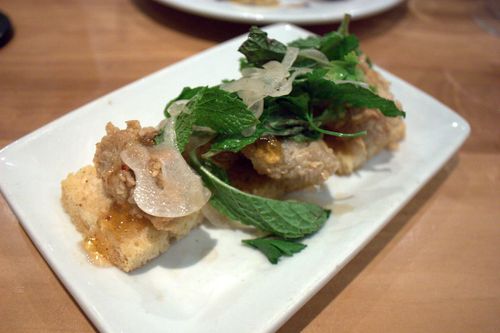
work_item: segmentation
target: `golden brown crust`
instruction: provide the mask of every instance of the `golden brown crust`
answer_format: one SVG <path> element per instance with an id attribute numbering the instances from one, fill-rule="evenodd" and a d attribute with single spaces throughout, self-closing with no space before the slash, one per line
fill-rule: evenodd
<path id="1" fill-rule="evenodd" d="M 146 146 L 152 145 L 156 130 L 152 128 L 141 128 L 139 121 L 128 121 L 126 129 L 121 130 L 110 123 L 106 126 L 107 135 L 98 143 L 94 160 L 96 167 L 88 166 L 69 176 L 62 183 L 62 205 L 79 231 L 114 265 L 127 272 L 139 267 L 167 250 L 172 240 L 181 238 L 201 222 L 203 218 L 200 211 L 181 218 L 162 218 L 149 215 L 141 211 L 134 203 L 132 197 L 135 180 L 134 173 L 121 161 L 120 153 L 130 145 L 135 144 Z M 400 118 L 385 117 L 376 109 L 349 109 L 343 120 L 327 125 L 329 129 L 349 133 L 367 130 L 367 136 L 353 139 L 344 139 L 327 136 L 324 140 L 302 143 L 272 138 L 262 139 L 244 149 L 243 154 L 221 153 L 213 159 L 226 170 L 232 184 L 245 192 L 272 198 L 279 198 L 288 192 L 323 183 L 333 173 L 350 174 L 382 149 L 394 149 L 405 134 L 405 125 Z M 360 65 L 369 84 L 376 87 L 382 97 L 393 99 L 387 82 L 363 61 Z M 159 163 L 151 158 L 149 168 L 153 176 L 160 173 Z"/>
<path id="2" fill-rule="evenodd" d="M 85 239 L 93 239 L 97 249 L 106 259 L 124 271 L 128 272 L 139 267 L 167 250 L 172 241 L 183 237 L 193 228 L 202 222 L 202 217 L 200 212 L 188 216 L 180 219 L 173 219 L 165 230 L 157 230 L 148 219 L 138 216 L 131 215 L 129 210 L 125 210 L 113 205 L 113 201 L 105 194 L 103 181 L 97 177 L 96 169 L 92 166 L 87 166 L 74 173 L 70 174 L 62 183 L 62 196 L 61 200 L 64 208 L 77 228 L 81 232 Z"/>
<path id="3" fill-rule="evenodd" d="M 121 130 L 109 122 L 106 126 L 106 131 L 107 135 L 102 138 L 100 142 L 96 144 L 96 150 L 93 161 L 96 168 L 98 177 L 102 179 L 105 191 L 111 197 L 119 204 L 124 204 L 129 201 L 131 190 L 135 185 L 135 179 L 133 173 L 121 160 L 120 153 L 129 145 L 140 142 L 139 132 L 141 128 L 139 121 L 127 121 L 127 129 Z"/>
<path id="4" fill-rule="evenodd" d="M 365 162 L 384 149 L 395 149 L 400 141 L 405 137 L 405 125 L 403 121 L 400 117 L 385 117 L 379 110 L 373 109 L 351 109 L 346 112 L 345 118 L 341 121 L 325 125 L 327 129 L 345 133 L 354 133 L 360 131 L 367 131 L 367 135 L 362 137 L 353 139 L 345 138 L 325 137 L 325 141 L 339 159 L 340 166 L 336 172 L 337 174 L 348 175 L 363 165 Z M 361 57 L 360 66 L 364 73 L 366 82 L 377 89 L 377 93 L 382 97 L 393 100 L 394 98 L 392 94 L 389 90 L 389 83 L 378 73 L 369 67 L 366 61 L 365 57 Z M 399 103 L 395 101 L 396 105 L 400 107 Z"/>
<path id="5" fill-rule="evenodd" d="M 271 179 L 267 176 L 258 174 L 254 169 L 251 162 L 247 159 L 241 156 L 237 161 L 235 161 L 227 171 L 231 184 L 237 188 L 245 192 L 256 195 L 271 198 L 278 198 L 283 196 L 286 192 L 285 186 L 279 181 Z"/>
<path id="6" fill-rule="evenodd" d="M 63 207 L 72 218 L 72 221 L 80 232 L 84 234 L 90 233 L 95 227 L 97 220 L 107 212 L 111 206 L 112 200 L 106 196 L 102 185 L 102 181 L 97 177 L 96 171 L 93 166 L 85 166 L 75 173 L 70 173 L 65 180 L 61 182 L 62 190 L 62 196 L 61 200 Z"/>
<path id="7" fill-rule="evenodd" d="M 301 143 L 286 139 L 281 141 L 274 139 L 276 142 L 270 141 L 258 142 L 245 148 L 243 153 L 252 163 L 255 170 L 259 173 L 279 182 L 285 191 L 292 191 L 301 189 L 310 186 L 321 184 L 336 171 L 339 166 L 339 162 L 331 149 L 321 140 L 305 143 Z"/>

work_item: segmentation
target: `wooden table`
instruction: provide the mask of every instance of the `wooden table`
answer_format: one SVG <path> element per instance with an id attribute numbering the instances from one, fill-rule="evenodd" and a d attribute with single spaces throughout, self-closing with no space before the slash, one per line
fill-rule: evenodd
<path id="1" fill-rule="evenodd" d="M 466 118 L 472 126 L 472 134 L 458 153 L 364 250 L 283 326 L 280 332 L 481 332 L 500 332 L 500 40 L 480 27 L 481 1 L 453 0 L 412 0 L 403 5 L 374 17 L 354 22 L 351 29 L 361 38 L 363 49 L 376 63 L 439 99 Z M 0 10 L 10 15 L 16 29 L 15 38 L 0 51 L 0 146 L 4 146 L 79 106 L 134 80 L 246 31 L 249 26 L 209 20 L 178 12 L 147 0 L 76 0 L 72 1 L 40 0 L 9 1 L 0 0 Z M 0 203 L 0 332 L 92 332 L 94 328 L 36 250 L 2 197 Z M 308 28 L 316 32 L 325 32 L 337 27 L 333 24 Z"/>

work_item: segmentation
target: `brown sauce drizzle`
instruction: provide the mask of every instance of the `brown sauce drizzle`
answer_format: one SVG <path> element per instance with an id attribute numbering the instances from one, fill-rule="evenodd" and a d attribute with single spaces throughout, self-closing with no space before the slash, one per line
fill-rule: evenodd
<path id="1" fill-rule="evenodd" d="M 83 240 L 82 245 L 83 247 L 86 252 L 88 261 L 96 266 L 107 267 L 111 266 L 110 262 L 106 259 L 105 255 L 99 251 L 98 252 L 97 241 L 95 237 L 87 237 L 87 238 Z"/>
<path id="2" fill-rule="evenodd" d="M 111 236 L 117 240 L 121 240 L 136 234 L 150 224 L 149 220 L 138 214 L 133 214 L 133 209 L 129 206 L 113 205 L 109 211 L 99 221 L 100 228 L 108 237 Z"/>
<path id="3" fill-rule="evenodd" d="M 281 162 L 283 155 L 281 142 L 273 136 L 268 137 L 263 137 L 257 140 L 253 145 L 254 146 L 250 149 L 254 149 L 255 154 L 257 158 L 265 161 L 269 164 L 276 164 Z"/>
<path id="4" fill-rule="evenodd" d="M 109 261 L 113 261 L 110 249 L 111 245 L 134 236 L 150 224 L 149 220 L 138 214 L 133 214 L 133 209 L 129 206 L 120 206 L 115 204 L 110 209 L 97 223 L 99 227 L 94 235 L 86 238 L 83 242 L 83 247 L 87 253 L 88 259 L 91 263 L 100 266 L 109 266 Z"/>

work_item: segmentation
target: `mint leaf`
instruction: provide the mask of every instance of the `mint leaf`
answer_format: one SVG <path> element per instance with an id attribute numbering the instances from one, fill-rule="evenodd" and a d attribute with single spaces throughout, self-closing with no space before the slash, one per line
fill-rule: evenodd
<path id="1" fill-rule="evenodd" d="M 234 94 L 224 91 L 217 87 L 205 88 L 198 91 L 191 99 L 187 106 L 194 118 L 194 123 L 199 126 L 208 127 L 221 134 L 233 134 L 240 133 L 244 130 L 258 123 L 258 121 L 253 114 L 241 100 Z"/>
<path id="2" fill-rule="evenodd" d="M 248 38 L 239 48 L 238 51 L 245 55 L 247 62 L 255 66 L 259 67 L 272 60 L 281 61 L 285 55 L 287 47 L 280 42 L 273 39 L 268 38 L 267 33 L 257 27 L 251 26 Z"/>
<path id="3" fill-rule="evenodd" d="M 238 152 L 248 145 L 253 143 L 260 138 L 264 131 L 263 128 L 257 128 L 253 134 L 249 136 L 243 136 L 242 134 L 222 135 L 217 136 L 214 141 L 213 141 L 207 156 L 211 156 L 223 151 Z"/>
<path id="4" fill-rule="evenodd" d="M 338 30 L 328 33 L 323 36 L 312 36 L 294 41 L 287 45 L 303 49 L 314 48 L 324 53 L 329 60 L 341 60 L 348 54 L 353 51 L 359 53 L 359 42 L 356 37 L 348 33 L 348 28 L 350 16 L 346 15 L 341 25 Z M 246 61 L 240 62 L 240 69 L 251 66 L 260 67 L 264 64 L 272 60 L 278 61 L 282 60 L 287 50 L 287 46 L 279 41 L 268 38 L 267 33 L 256 27 L 251 27 L 248 39 L 242 44 L 238 50 L 245 55 Z M 294 66 L 303 67 L 316 67 L 316 62 L 299 56 Z"/>
<path id="5" fill-rule="evenodd" d="M 185 147 L 189 141 L 191 136 L 193 132 L 194 119 L 193 115 L 189 113 L 183 112 L 175 119 L 174 129 L 176 134 L 176 142 L 177 148 L 181 153 L 184 151 Z M 161 128 L 158 133 L 153 139 L 155 145 L 161 144 L 164 140 L 165 128 Z"/>
<path id="6" fill-rule="evenodd" d="M 357 81 L 364 82 L 364 75 L 362 71 L 357 67 L 358 63 L 358 56 L 353 52 L 351 52 L 346 55 L 340 60 L 331 61 L 329 65 L 325 68 L 329 71 L 327 71 L 324 77 L 328 79 L 333 81 L 340 80 L 344 80 Z"/>
<path id="7" fill-rule="evenodd" d="M 346 55 L 351 52 L 357 50 L 359 46 L 359 42 L 357 38 L 352 35 L 344 36 L 336 32 L 330 32 L 322 37 L 321 43 L 319 49 L 322 52 L 326 55 L 329 60 L 337 60 L 341 59 Z"/>
<path id="8" fill-rule="evenodd" d="M 305 49 L 312 48 L 317 49 L 326 55 L 329 60 L 342 60 L 347 55 L 352 52 L 359 53 L 359 41 L 355 36 L 348 33 L 348 27 L 350 19 L 350 15 L 345 15 L 342 23 L 337 31 L 333 31 L 322 36 L 310 36 L 306 38 L 296 40 L 288 44 L 290 46 L 297 47 L 301 49 Z"/>
<path id="9" fill-rule="evenodd" d="M 192 113 L 183 112 L 177 116 L 174 127 L 175 127 L 177 147 L 181 153 L 184 151 L 185 147 L 189 141 L 193 131 L 193 126 L 197 116 Z"/>
<path id="10" fill-rule="evenodd" d="M 316 70 L 311 73 L 306 75 L 306 80 L 302 81 L 298 86 L 302 91 L 306 91 L 310 96 L 311 100 L 311 108 L 324 105 L 326 101 L 330 106 L 343 107 L 349 107 L 370 108 L 379 109 L 382 114 L 392 117 L 401 116 L 405 117 L 405 112 L 401 111 L 393 101 L 381 97 L 370 90 L 351 83 L 336 84 L 336 83 L 323 77 L 326 71 L 322 69 Z"/>
<path id="11" fill-rule="evenodd" d="M 288 46 L 296 47 L 300 49 L 308 49 L 310 48 L 319 49 L 321 44 L 321 36 L 308 36 L 310 37 L 298 39 L 289 43 Z"/>
<path id="12" fill-rule="evenodd" d="M 183 152 L 186 145 L 189 141 L 192 134 L 194 125 L 210 128 L 216 132 L 225 135 L 241 135 L 240 133 L 246 129 L 257 124 L 258 121 L 253 114 L 241 100 L 234 94 L 224 91 L 217 87 L 200 87 L 192 88 L 186 87 L 177 98 L 169 102 L 165 111 L 165 116 L 170 117 L 168 109 L 176 100 L 190 99 L 186 106 L 187 110 L 179 114 L 175 121 L 175 128 L 178 150 Z M 156 141 L 160 142 L 163 137 L 159 137 Z"/>
<path id="13" fill-rule="evenodd" d="M 262 252 L 272 264 L 277 264 L 278 260 L 283 256 L 290 256 L 303 250 L 307 246 L 301 243 L 275 238 L 263 237 L 255 239 L 242 240 L 242 242 Z"/>
<path id="14" fill-rule="evenodd" d="M 310 113 L 309 112 L 307 116 L 310 126 L 318 132 L 321 133 L 333 136 L 340 137 L 350 138 L 354 138 L 366 135 L 367 131 L 365 130 L 354 133 L 344 133 L 327 130 L 323 129 L 319 127 L 321 125 L 316 124 L 315 120 L 312 114 Z"/>
<path id="15" fill-rule="evenodd" d="M 202 163 L 205 168 L 216 177 L 223 182 L 229 184 L 230 182 L 227 172 L 222 168 L 215 164 L 212 160 L 208 159 L 203 159 Z"/>
<path id="16" fill-rule="evenodd" d="M 314 141 L 320 139 L 321 134 L 315 130 L 310 128 L 306 115 L 309 111 L 309 96 L 304 94 L 297 96 L 288 95 L 276 98 L 269 98 L 267 101 L 267 108 L 263 114 L 262 127 L 265 128 L 265 134 L 280 137 L 284 137 L 299 142 L 305 142 Z"/>
<path id="17" fill-rule="evenodd" d="M 326 34 L 322 37 L 319 49 L 322 52 L 327 56 L 329 60 L 338 60 L 344 58 L 348 54 L 352 52 L 359 53 L 359 43 L 358 39 L 354 35 L 350 35 L 348 31 L 349 24 L 351 16 L 347 14 L 345 14 L 343 20 L 337 31 Z"/>
<path id="18" fill-rule="evenodd" d="M 239 221 L 244 224 L 253 226 L 263 231 L 266 231 L 284 238 L 300 238 L 317 231 L 325 222 L 331 212 L 313 204 L 292 201 L 282 201 L 265 198 L 243 192 L 223 182 L 214 175 L 205 167 L 201 165 L 194 151 L 190 154 L 191 161 L 194 167 L 202 177 L 206 186 L 212 191 L 212 197 L 210 201 L 213 207 L 223 214 L 234 220 Z"/>

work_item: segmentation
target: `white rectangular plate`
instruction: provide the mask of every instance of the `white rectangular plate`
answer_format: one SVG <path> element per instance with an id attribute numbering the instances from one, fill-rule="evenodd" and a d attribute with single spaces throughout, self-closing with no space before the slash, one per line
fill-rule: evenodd
<path id="1" fill-rule="evenodd" d="M 380 70 L 391 83 L 394 94 L 402 103 L 407 114 L 407 137 L 396 153 L 382 152 L 361 170 L 350 177 L 333 177 L 316 193 L 309 192 L 304 195 L 327 202 L 337 196 L 339 206 L 351 209 L 336 209 L 327 223 L 317 234 L 305 240 L 308 247 L 301 253 L 272 266 L 260 253 L 241 244 L 241 239 L 250 237 L 242 232 L 217 229 L 203 226 L 195 230 L 185 239 L 175 244 L 168 252 L 137 271 L 128 275 L 114 268 L 99 268 L 88 263 L 79 243 L 81 238 L 60 205 L 60 182 L 69 173 L 91 162 L 96 142 L 104 135 L 104 126 L 109 120 L 122 127 L 127 119 L 139 119 L 144 125 L 154 125 L 161 120 L 165 102 L 176 96 L 184 86 L 211 85 L 219 83 L 221 79 L 238 77 L 238 55 L 236 50 L 245 37 L 239 37 L 144 78 L 82 107 L 15 142 L 0 152 L 0 183 L 2 191 L 24 227 L 44 257 L 88 316 L 100 330 L 108 332 L 269 332 L 278 328 L 349 261 L 410 199 L 462 144 L 470 130 L 466 121 L 438 101 L 387 72 Z M 307 36 L 308 32 L 294 26 L 281 24 L 271 26 L 266 29 L 272 37 L 285 41 Z"/>

